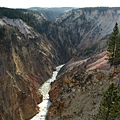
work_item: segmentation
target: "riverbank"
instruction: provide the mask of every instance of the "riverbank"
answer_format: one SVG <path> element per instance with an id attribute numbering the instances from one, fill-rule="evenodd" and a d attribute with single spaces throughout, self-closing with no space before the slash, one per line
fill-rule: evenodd
<path id="1" fill-rule="evenodd" d="M 52 103 L 50 102 L 49 98 L 49 94 L 48 94 L 51 87 L 51 83 L 55 81 L 56 79 L 56 77 L 59 71 L 63 66 L 64 65 L 59 65 L 61 66 L 56 67 L 56 71 L 53 71 L 53 73 L 52 77 L 45 82 L 39 89 L 39 91 L 43 96 L 43 100 L 38 106 L 40 107 L 40 111 L 37 115 L 36 113 L 36 117 L 35 115 L 31 120 L 46 120 L 46 116 L 49 108 Z"/>

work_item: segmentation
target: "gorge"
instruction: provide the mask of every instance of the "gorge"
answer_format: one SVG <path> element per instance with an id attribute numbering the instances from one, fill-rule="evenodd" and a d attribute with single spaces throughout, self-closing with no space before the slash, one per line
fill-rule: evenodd
<path id="1" fill-rule="evenodd" d="M 106 51 L 108 43 L 109 37 L 111 33 L 116 22 L 118 23 L 118 27 L 120 28 L 120 8 L 95 7 L 97 8 L 85 8 L 73 9 L 69 8 L 67 12 L 65 7 L 65 12 L 57 20 L 55 15 L 51 22 L 49 16 L 46 12 L 46 16 L 38 10 L 18 9 L 0 8 L 0 96 L 0 120 L 26 120 L 30 119 L 35 116 L 39 111 L 38 103 L 42 105 L 45 103 L 40 103 L 50 95 L 50 101 L 52 104 L 48 111 L 47 120 L 71 120 L 86 119 L 93 120 L 93 116 L 97 111 L 104 92 L 108 86 L 111 82 L 115 82 L 119 87 L 119 77 L 120 79 L 119 70 L 119 65 L 116 72 L 113 72 L 115 68 L 111 68 L 105 59 L 108 56 Z M 62 69 L 59 72 L 56 79 L 53 83 L 48 95 L 46 96 L 42 95 L 43 92 L 48 93 L 48 91 L 43 91 L 42 88 L 48 79 L 51 81 L 51 77 L 57 66 L 64 63 L 66 63 Z M 58 74 L 55 71 L 54 74 Z M 40 93 L 38 90 L 40 87 Z M 48 102 L 46 99 L 46 103 Z"/>
<path id="2" fill-rule="evenodd" d="M 40 108 L 40 112 L 35 116 L 30 120 L 46 120 L 47 113 L 49 108 L 51 104 L 50 100 L 49 99 L 49 91 L 51 87 L 52 81 L 53 83 L 56 79 L 56 77 L 58 73 L 61 68 L 62 66 L 63 68 L 63 65 L 59 65 L 61 66 L 56 67 L 56 71 L 53 71 L 52 77 L 45 82 L 44 83 L 39 89 L 39 91 L 43 96 L 43 101 L 38 105 Z"/>

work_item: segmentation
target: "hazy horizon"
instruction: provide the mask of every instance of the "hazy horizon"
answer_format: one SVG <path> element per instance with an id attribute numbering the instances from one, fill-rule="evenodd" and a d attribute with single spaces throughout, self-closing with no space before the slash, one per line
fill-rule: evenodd
<path id="1" fill-rule="evenodd" d="M 34 7 L 51 8 L 55 7 L 53 8 L 58 7 L 74 7 L 78 8 L 91 7 L 119 7 L 118 5 L 119 1 L 117 0 L 112 1 L 106 0 L 97 1 L 97 2 L 94 0 L 88 0 L 90 1 L 84 0 L 84 2 L 81 0 L 59 0 L 61 1 L 57 0 L 50 0 L 50 2 L 47 0 L 26 0 L 22 1 L 24 0 L 19 1 L 9 0 L 10 1 L 6 0 L 1 0 L 1 2 L 0 7 L 15 8 L 27 8 Z"/>

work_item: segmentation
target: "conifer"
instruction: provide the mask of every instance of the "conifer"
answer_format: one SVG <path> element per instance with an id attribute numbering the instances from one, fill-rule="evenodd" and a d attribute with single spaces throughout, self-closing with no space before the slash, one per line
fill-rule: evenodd
<path id="1" fill-rule="evenodd" d="M 94 120 L 119 120 L 120 118 L 120 96 L 118 90 L 118 89 L 114 83 L 112 83 L 109 87 L 105 93 L 102 101 L 100 105 L 100 107 L 98 112 L 99 113 L 95 115 Z"/>
<path id="2" fill-rule="evenodd" d="M 120 38 L 118 24 L 116 23 L 112 33 L 110 37 L 107 52 L 108 50 L 108 61 L 112 67 L 113 64 L 114 65 L 118 65 L 120 62 Z"/>

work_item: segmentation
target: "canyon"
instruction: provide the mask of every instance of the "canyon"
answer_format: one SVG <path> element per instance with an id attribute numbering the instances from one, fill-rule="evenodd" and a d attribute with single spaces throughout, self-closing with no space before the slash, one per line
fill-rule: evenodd
<path id="1" fill-rule="evenodd" d="M 73 120 L 84 119 L 88 120 L 92 120 L 94 115 L 97 111 L 104 92 L 108 86 L 111 82 L 115 82 L 119 87 L 119 66 L 115 74 L 105 59 L 108 56 L 106 51 L 108 43 L 109 37 L 111 33 L 116 22 L 117 22 L 120 29 L 120 8 L 84 8 L 74 9 L 67 12 L 54 22 L 49 21 L 42 13 L 33 10 L 19 10 L 4 8 L 0 8 L 0 95 L 0 120 L 26 120 L 30 119 L 34 116 L 40 111 L 38 105 L 43 101 L 44 97 L 38 90 L 43 84 L 47 80 L 51 77 L 53 72 L 57 66 L 61 64 L 66 63 L 64 67 L 60 70 L 57 76 L 57 80 L 53 82 L 49 93 L 52 104 L 48 112 L 46 120 Z"/>

